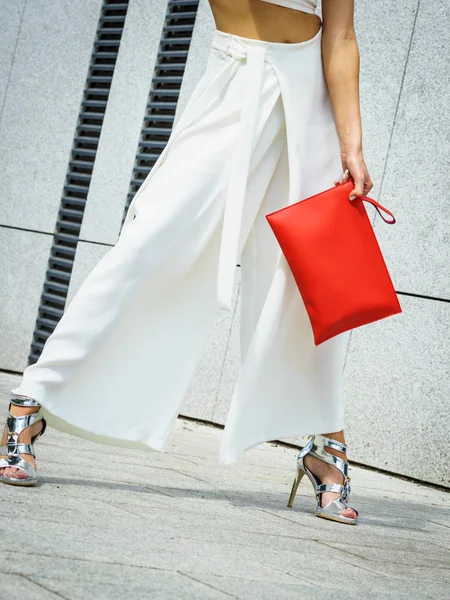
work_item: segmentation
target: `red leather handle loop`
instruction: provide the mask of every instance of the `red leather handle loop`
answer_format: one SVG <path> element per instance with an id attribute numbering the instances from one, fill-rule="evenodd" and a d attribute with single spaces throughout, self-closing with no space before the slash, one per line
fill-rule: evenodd
<path id="1" fill-rule="evenodd" d="M 364 201 L 367 201 L 374 206 L 381 217 L 386 223 L 390 224 L 394 224 L 396 221 L 395 217 L 394 217 L 393 213 L 373 199 L 366 196 L 360 196 L 359 198 Z M 383 215 L 381 211 L 383 211 L 392 217 L 392 220 L 387 220 Z"/>

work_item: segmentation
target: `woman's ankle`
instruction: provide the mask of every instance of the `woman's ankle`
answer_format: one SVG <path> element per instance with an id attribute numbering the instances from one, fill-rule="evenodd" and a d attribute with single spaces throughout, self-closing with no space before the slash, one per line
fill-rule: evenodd
<path id="1" fill-rule="evenodd" d="M 10 414 L 16 417 L 24 416 L 38 412 L 41 406 L 22 406 L 11 403 L 9 409 Z M 31 439 L 39 432 L 42 427 L 42 423 L 38 422 L 30 426 L 30 428 L 24 430 L 19 436 L 19 441 L 22 443 L 31 443 Z M 1 425 L 0 426 L 0 445 L 6 444 L 8 436 L 6 423 L 2 430 Z M 24 458 L 31 456 L 24 454 Z M 29 462 L 33 462 L 30 459 Z"/>
<path id="2" fill-rule="evenodd" d="M 346 446 L 345 436 L 344 434 L 344 430 L 339 430 L 341 431 L 321 434 L 327 437 L 337 441 Z M 348 461 L 346 453 L 329 447 L 325 447 L 325 451 L 330 454 L 332 454 L 340 458 L 345 462 L 349 462 Z"/>
<path id="3" fill-rule="evenodd" d="M 10 404 L 9 412 L 14 416 L 22 416 L 35 413 L 39 411 L 40 407 L 39 405 L 35 406 L 20 406 L 13 403 Z"/>

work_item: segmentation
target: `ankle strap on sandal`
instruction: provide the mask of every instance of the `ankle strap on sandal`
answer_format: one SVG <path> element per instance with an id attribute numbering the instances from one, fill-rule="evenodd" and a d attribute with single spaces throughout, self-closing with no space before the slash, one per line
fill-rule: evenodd
<path id="1" fill-rule="evenodd" d="M 19 435 L 26 429 L 33 424 L 43 420 L 42 410 L 38 410 L 37 412 L 31 413 L 26 415 L 18 416 L 13 415 L 9 413 L 6 420 L 6 424 L 8 432 L 8 435 L 15 433 Z"/>
<path id="2" fill-rule="evenodd" d="M 10 403 L 16 406 L 27 407 L 39 407 L 40 405 L 37 401 L 30 397 L 15 394 L 11 392 Z"/>
<path id="3" fill-rule="evenodd" d="M 316 434 L 311 436 L 308 444 L 302 450 L 298 456 L 298 460 L 302 460 L 305 455 L 309 454 L 329 464 L 338 468 L 344 476 L 344 482 L 347 482 L 348 476 L 348 463 L 339 457 L 325 450 L 325 446 L 339 451 L 346 452 L 346 445 L 326 436 L 320 434 Z"/>
<path id="4" fill-rule="evenodd" d="M 33 444 L 27 444 L 18 442 L 17 436 L 10 436 L 8 439 L 6 444 L 0 446 L 0 455 L 6 455 L 9 457 L 18 457 L 22 454 L 29 454 L 36 458 L 36 456 Z"/>
<path id="5" fill-rule="evenodd" d="M 328 437 L 321 434 L 317 434 L 313 436 L 311 436 L 321 443 L 322 446 L 328 447 L 338 451 L 345 453 L 347 452 L 347 446 L 336 440 Z"/>

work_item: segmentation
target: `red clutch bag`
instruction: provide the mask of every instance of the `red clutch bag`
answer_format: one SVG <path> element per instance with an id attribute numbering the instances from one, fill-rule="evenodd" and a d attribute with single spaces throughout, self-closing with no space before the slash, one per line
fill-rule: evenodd
<path id="1" fill-rule="evenodd" d="M 390 224 L 395 223 L 395 217 L 391 212 L 369 197 L 362 196 L 350 201 L 348 197 L 355 185 L 351 179 L 344 184 L 340 184 L 266 216 L 292 272 L 309 316 L 316 346 L 341 333 L 401 312 L 401 308 L 387 268 L 363 202 L 367 201 L 375 207 L 384 221 Z M 381 211 L 391 216 L 393 220 L 386 220 Z"/>

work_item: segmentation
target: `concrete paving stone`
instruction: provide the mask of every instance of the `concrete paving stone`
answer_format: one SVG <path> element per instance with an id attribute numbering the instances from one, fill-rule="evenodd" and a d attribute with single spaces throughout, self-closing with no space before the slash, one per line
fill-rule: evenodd
<path id="1" fill-rule="evenodd" d="M 20 570 L 14 570 L 13 566 L 9 566 L 0 570 L 0 590 L 7 593 L 4 597 L 10 600 L 47 600 L 55 597 L 49 587 L 24 574 Z"/>
<path id="2" fill-rule="evenodd" d="M 429 555 L 424 556 L 414 548 L 398 551 L 398 547 L 394 549 L 378 546 L 356 545 L 355 544 L 349 545 L 345 543 L 326 543 L 331 547 L 337 550 L 336 557 L 341 553 L 345 556 L 351 557 L 353 556 L 376 566 L 391 569 L 399 569 L 399 574 L 396 576 L 401 576 L 401 569 L 410 566 L 419 567 L 424 573 L 425 578 L 432 578 L 436 572 L 442 571 L 442 574 L 448 582 L 450 576 L 449 567 L 450 553 L 440 548 L 433 548 Z"/>
<path id="3" fill-rule="evenodd" d="M 34 594 L 48 588 L 43 597 L 83 598 L 87 595 L 110 600 L 127 596 L 159 598 L 238 598 L 244 600 L 271 598 L 328 598 L 332 594 L 345 594 L 346 598 L 444 599 L 448 585 L 448 494 L 443 490 L 420 485 L 366 469 L 351 467 L 354 503 L 362 513 L 357 527 L 347 527 L 314 517 L 314 494 L 309 482 L 302 483 L 292 510 L 285 508 L 294 470 L 296 449 L 266 443 L 245 453 L 235 464 L 225 467 L 217 462 L 221 430 L 179 418 L 166 453 L 159 453 L 102 446 L 51 429 L 38 444 L 40 482 L 36 490 L 0 485 L 0 502 L 7 507 L 8 520 L 0 520 L 0 539 L 13 535 L 15 542 L 0 550 L 0 566 L 21 574 L 2 576 L 32 587 Z M 6 375 L 0 378 L 0 420 L 5 416 L 8 391 L 19 378 Z"/>
<path id="4" fill-rule="evenodd" d="M 336 572 L 333 576 L 333 588 L 344 590 L 350 579 L 360 577 L 360 567 L 354 557 L 346 561 L 344 553 L 336 551 L 336 557 L 329 556 L 329 549 L 326 545 L 320 553 L 312 552 L 307 544 L 297 550 L 287 549 L 282 552 L 263 543 L 255 554 L 255 548 L 243 548 L 235 544 L 230 548 L 221 546 L 217 551 L 217 544 L 196 544 L 196 554 L 188 556 L 184 551 L 188 545 L 181 544 L 178 554 L 168 551 L 165 544 L 157 548 L 147 543 L 143 545 L 143 539 L 133 531 L 130 542 L 125 545 L 123 539 L 118 547 L 114 540 L 109 539 L 109 545 L 115 546 L 116 553 L 109 548 L 103 551 L 98 545 L 96 536 L 89 540 L 89 548 L 82 554 L 78 553 L 83 550 L 78 541 L 59 556 L 53 555 L 49 546 L 35 551 L 29 550 L 29 570 L 22 570 L 27 575 L 34 578 L 48 571 L 49 563 L 42 562 L 44 558 L 57 562 L 61 560 L 73 563 L 75 567 L 81 561 L 88 571 L 91 563 L 102 565 L 106 563 L 120 565 L 124 567 L 138 567 L 143 569 L 168 570 L 179 569 L 197 576 L 210 574 L 223 577 L 231 576 L 254 581 L 293 583 L 297 581 L 296 571 L 306 556 L 311 564 L 308 581 L 314 583 L 319 583 L 329 577 L 330 573 Z M 22 563 L 24 556 L 18 556 L 13 550 L 8 558 L 8 564 L 14 565 L 14 557 Z M 341 562 L 346 562 L 345 574 L 340 568 Z M 378 574 L 373 566 L 372 571 L 376 580 Z M 52 578 L 56 567 L 52 565 Z M 141 549 L 137 557 L 136 548 Z M 103 583 L 99 575 L 99 584 Z M 130 544 L 134 549 L 129 551 Z M 59 543 L 57 538 L 53 541 Z"/>
<path id="5" fill-rule="evenodd" d="M 121 600 L 128 595 L 129 581 L 133 580 L 133 594 L 139 598 L 148 597 L 162 599 L 175 596 L 181 598 L 196 600 L 200 597 L 213 600 L 226 598 L 226 594 L 214 589 L 207 583 L 200 582 L 175 570 L 135 567 L 116 563 L 76 561 L 71 561 L 69 566 L 67 560 L 54 557 L 33 557 L 28 565 L 23 565 L 17 556 L 12 555 L 10 559 L 14 568 L 21 569 L 24 575 L 57 593 L 72 600 L 90 597 L 103 598 L 109 600 L 117 599 Z M 43 575 L 51 570 L 52 576 Z"/>
<path id="6" fill-rule="evenodd" d="M 229 548 L 216 544 L 204 544 L 197 542 L 193 545 L 189 540 L 185 543 L 175 542 L 179 550 L 168 550 L 151 531 L 141 536 L 139 530 L 124 527 L 120 537 L 114 538 L 115 528 L 100 541 L 95 533 L 87 537 L 84 531 L 77 540 L 72 534 L 70 548 L 66 548 L 59 552 L 55 552 L 55 546 L 62 548 L 67 535 L 59 537 L 50 532 L 52 543 L 45 543 L 43 534 L 39 540 L 39 548 L 35 544 L 26 552 L 6 551 L 8 563 L 12 560 L 10 555 L 19 555 L 19 562 L 24 562 L 28 555 L 30 565 L 35 557 L 45 556 L 53 560 L 60 557 L 68 561 L 67 567 L 74 561 L 84 560 L 87 566 L 94 563 L 110 563 L 145 569 L 166 570 L 175 571 L 180 570 L 192 573 L 210 573 L 222 576 L 233 574 L 238 577 L 271 582 L 274 576 L 270 563 L 262 564 L 259 556 L 255 555 L 254 548 L 242 548 L 236 545 Z M 276 577 L 281 581 L 290 582 L 290 575 L 280 573 Z M 43 574 L 54 573 L 45 568 Z M 40 573 L 39 568 L 36 573 Z"/>
<path id="7" fill-rule="evenodd" d="M 293 577 L 291 583 L 271 582 L 264 582 L 250 581 L 233 577 L 219 577 L 211 575 L 201 575 L 201 580 L 215 586 L 220 586 L 220 588 L 236 598 L 242 598 L 246 600 L 282 600 L 290 598 L 306 599 L 307 598 L 314 598 L 314 600 L 325 600 L 330 598 L 330 591 L 321 591 L 318 585 L 303 579 L 301 573 L 302 567 L 299 565 L 300 574 L 298 579 Z"/>
<path id="8" fill-rule="evenodd" d="M 415 584 L 404 584 L 389 588 L 381 581 L 381 585 L 374 587 L 372 580 L 369 589 L 363 580 L 354 586 L 352 581 L 346 590 L 342 591 L 333 586 L 333 577 L 331 573 L 328 579 L 319 583 L 309 582 L 308 578 L 309 564 L 308 557 L 297 564 L 298 582 L 286 584 L 277 582 L 272 584 L 257 582 L 251 582 L 233 577 L 221 578 L 212 575 L 202 576 L 202 580 L 214 585 L 220 585 L 221 589 L 246 600 L 281 600 L 293 598 L 300 600 L 308 599 L 321 600 L 328 600 L 340 593 L 348 600 L 360 600 L 364 597 L 368 598 L 400 600 L 410 600 L 418 590 Z M 439 586 L 431 585 L 427 590 L 422 589 L 420 598 L 425 600 L 444 599 L 446 590 Z"/>

